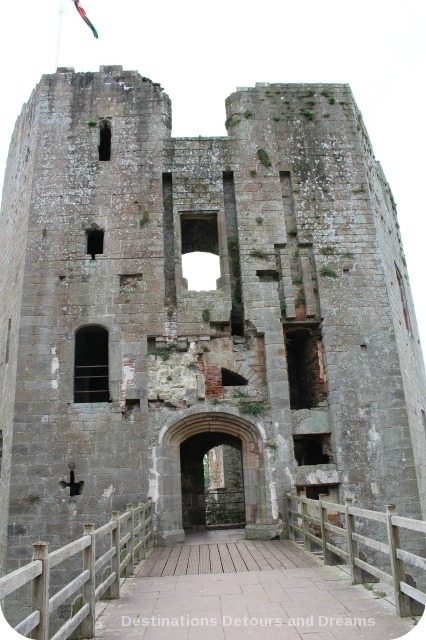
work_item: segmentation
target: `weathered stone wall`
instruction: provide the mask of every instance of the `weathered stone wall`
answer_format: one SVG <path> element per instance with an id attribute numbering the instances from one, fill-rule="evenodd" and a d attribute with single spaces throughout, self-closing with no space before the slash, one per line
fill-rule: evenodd
<path id="1" fill-rule="evenodd" d="M 0 425 L 2 441 L 2 456 L 0 472 L 0 574 L 4 574 L 5 568 L 7 531 L 19 535 L 26 527 L 15 522 L 14 518 L 8 519 L 13 437 L 13 424 L 15 416 L 15 401 L 19 403 L 21 399 L 16 393 L 16 380 L 19 342 L 23 342 L 19 335 L 21 320 L 22 294 L 28 232 L 28 217 L 33 185 L 33 173 L 35 160 L 37 121 L 40 106 L 35 98 L 36 90 L 18 119 L 12 139 L 5 178 L 1 213 L 0 290 Z M 20 449 L 15 445 L 15 453 Z"/>
<path id="2" fill-rule="evenodd" d="M 99 73 L 75 73 L 71 68 L 43 78 L 19 119 L 10 154 L 1 221 L 1 371 L 3 443 L 1 522 L 9 521 L 9 568 L 29 559 L 31 542 L 46 538 L 54 549 L 81 534 L 83 521 L 104 522 L 111 511 L 150 494 L 154 501 L 156 534 L 159 544 L 183 539 L 180 453 L 194 436 L 199 460 L 213 446 L 241 442 L 247 537 L 264 538 L 286 533 L 285 492 L 309 486 L 314 493 L 329 485 L 338 496 L 353 495 L 362 506 L 381 509 L 392 501 L 404 515 L 420 516 L 426 488 L 426 442 L 420 414 L 426 407 L 424 373 L 408 282 L 390 192 L 374 157 L 348 85 L 259 85 L 233 93 L 226 102 L 228 138 L 171 138 L 170 102 L 158 84 L 120 67 L 102 67 Z M 74 403 L 75 332 L 88 324 L 108 330 L 110 403 Z M 219 255 L 221 273 L 214 291 L 190 291 L 182 273 L 182 254 L 199 248 Z M 323 436 L 309 442 L 331 442 L 329 463 L 297 465 L 293 441 L 309 435 Z M 99 125 L 107 122 L 112 132 L 110 160 L 99 160 Z M 87 233 L 92 229 L 104 231 L 103 252 L 87 254 Z M 69 496 L 69 466 L 75 463 L 76 482 L 85 481 L 81 495 Z M 395 263 L 402 276 L 407 302 L 402 303 Z M 8 364 L 5 360 L 8 319 L 12 318 Z M 188 485 L 186 496 L 199 497 Z M 5 547 L 4 523 L 0 543 Z"/>
<path id="3" fill-rule="evenodd" d="M 418 510 L 417 485 L 420 493 L 420 508 L 425 519 L 426 504 L 422 496 L 426 496 L 426 464 L 424 455 L 426 432 L 422 416 L 426 392 L 426 376 L 407 269 L 399 228 L 396 206 L 391 191 L 380 165 L 375 159 L 362 119 L 361 114 L 357 111 L 358 124 L 361 133 L 367 177 L 367 184 L 364 198 L 369 198 L 374 214 L 377 241 L 386 278 L 386 291 L 391 311 L 392 333 L 396 342 L 396 347 L 401 366 L 397 389 L 390 399 L 388 407 L 384 407 L 396 432 L 403 430 L 407 433 L 407 422 L 409 426 L 408 451 L 401 452 L 401 466 L 406 469 L 410 467 L 408 477 L 398 491 L 407 498 L 408 503 L 413 503 L 413 510 Z M 389 466 L 392 466 L 394 436 L 391 432 L 387 441 L 389 450 L 386 454 Z M 402 281 L 402 293 L 398 281 L 398 271 Z M 398 501 L 399 497 L 395 495 L 390 501 Z M 417 477 L 417 484 L 413 482 Z"/>
<path id="4" fill-rule="evenodd" d="M 124 509 L 126 502 L 137 501 L 147 492 L 146 401 L 147 335 L 161 333 L 164 324 L 161 159 L 164 142 L 170 135 L 170 102 L 158 85 L 117 67 L 105 67 L 100 74 L 76 74 L 68 68 L 53 76 L 44 76 L 31 101 L 36 112 L 31 131 L 35 158 L 28 176 L 32 187 L 17 213 L 29 217 L 21 316 L 17 313 L 15 328 L 21 320 L 19 354 L 14 341 L 13 351 L 17 369 L 14 440 L 10 489 L 8 558 L 10 569 L 30 558 L 32 541 L 47 540 L 54 549 L 73 537 L 81 536 L 83 522 L 103 523 L 112 509 Z M 73 403 L 73 373 L 75 330 L 87 324 L 101 325 L 109 331 L 109 379 L 111 403 Z M 110 162 L 98 161 L 99 132 L 97 123 L 106 117 L 112 124 L 112 149 Z M 93 260 L 86 252 L 86 231 L 93 223 L 105 231 L 104 252 Z M 76 464 L 76 480 L 85 482 L 82 495 L 71 497 L 60 481 L 69 482 L 69 462 Z M 19 240 L 21 225 L 17 220 L 8 247 L 25 256 L 25 226 L 22 244 Z M 126 410 L 126 401 L 138 401 L 130 417 Z M 128 275 L 140 280 L 137 287 L 128 289 Z M 25 139 L 19 155 L 21 162 L 26 155 Z"/>
<path id="5" fill-rule="evenodd" d="M 370 201 L 366 169 L 367 157 L 362 145 L 364 136 L 350 89 L 345 85 L 256 85 L 255 89 L 241 90 L 227 99 L 227 114 L 231 135 L 230 146 L 242 169 L 241 190 L 237 184 L 237 208 L 245 224 L 239 239 L 242 246 L 244 229 L 248 228 L 247 237 L 266 253 L 262 263 L 272 270 L 274 255 L 280 255 L 283 265 L 281 285 L 286 319 L 290 324 L 294 315 L 294 296 L 287 286 L 289 272 L 294 277 L 293 257 L 288 256 L 289 237 L 297 239 L 299 258 L 312 247 L 313 254 L 302 269 L 302 282 L 305 289 L 305 309 L 308 317 L 308 288 L 312 277 L 324 346 L 325 367 L 329 390 L 330 423 L 341 491 L 353 494 L 361 502 L 380 509 L 389 500 L 395 502 L 402 511 L 411 515 L 420 515 L 419 492 L 413 462 L 413 444 L 421 451 L 425 451 L 425 434 L 420 432 L 420 411 L 415 417 L 416 439 L 409 437 L 407 407 L 400 412 L 405 392 L 412 397 L 408 380 L 416 368 L 420 381 L 425 378 L 415 345 L 403 354 L 402 344 L 398 354 L 394 330 L 395 317 L 401 319 L 401 306 L 389 302 L 390 268 L 384 264 L 377 234 L 380 215 Z M 293 217 L 279 203 L 278 172 L 289 173 L 292 185 Z M 424 384 L 420 397 L 419 383 L 413 381 L 417 407 L 424 406 Z M 399 248 L 382 242 L 388 254 L 399 254 Z M 254 320 L 257 328 L 272 311 L 269 303 L 260 321 Z M 286 418 L 282 434 L 284 441 L 290 436 Z M 381 198 L 377 185 L 372 185 L 372 197 Z M 259 233 L 256 218 L 259 214 L 265 218 Z M 250 302 L 245 291 L 246 318 L 250 312 Z M 243 269 L 250 270 L 250 261 L 245 260 Z M 251 198 L 248 189 L 260 195 Z M 396 234 L 394 222 L 390 232 Z"/>
<path id="6" fill-rule="evenodd" d="M 243 474 L 241 452 L 237 449 L 228 445 L 212 448 L 208 453 L 208 483 L 205 482 L 206 522 L 209 527 L 242 525 L 245 521 Z"/>

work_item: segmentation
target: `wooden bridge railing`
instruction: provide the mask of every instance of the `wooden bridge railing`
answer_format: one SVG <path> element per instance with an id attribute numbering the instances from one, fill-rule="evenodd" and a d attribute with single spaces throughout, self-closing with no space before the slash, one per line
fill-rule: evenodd
<path id="1" fill-rule="evenodd" d="M 143 559 L 153 544 L 152 527 L 152 503 L 150 498 L 136 507 L 128 503 L 125 513 L 113 512 L 111 521 L 97 529 L 91 524 L 85 524 L 83 536 L 67 545 L 49 553 L 47 542 L 38 542 L 33 545 L 33 561 L 0 579 L 0 601 L 28 583 L 32 583 L 31 613 L 14 628 L 24 637 L 31 633 L 34 640 L 49 640 L 49 627 L 50 615 L 74 594 L 80 595 L 78 606 L 74 608 L 71 618 L 63 624 L 50 640 L 65 640 L 79 627 L 79 636 L 84 639 L 95 638 L 95 604 L 106 594 L 108 598 L 120 598 L 120 578 L 133 575 L 135 565 Z M 49 586 L 51 569 L 81 552 L 83 553 L 83 571 L 58 592 L 51 596 Z M 110 546 L 101 557 L 96 558 L 96 546 L 110 534 Z M 96 586 L 96 574 L 103 570 L 101 583 Z"/>
<path id="2" fill-rule="evenodd" d="M 411 616 L 410 598 L 426 606 L 426 593 L 408 584 L 405 569 L 407 564 L 426 572 L 426 559 L 403 549 L 400 540 L 400 530 L 406 530 L 426 535 L 426 521 L 397 516 L 394 505 L 386 505 L 386 512 L 381 512 L 353 507 L 351 498 L 347 498 L 344 505 L 327 501 L 325 495 L 320 495 L 318 500 L 308 499 L 304 491 L 299 495 L 287 494 L 290 537 L 296 539 L 298 534 L 306 551 L 312 551 L 312 545 L 322 548 L 324 564 L 333 564 L 336 555 L 349 566 L 353 585 L 368 581 L 366 573 L 391 585 L 394 589 L 397 612 L 401 616 Z M 357 519 L 383 524 L 386 529 L 385 542 L 362 535 L 356 532 Z M 389 573 L 361 559 L 359 549 L 360 545 L 379 552 L 387 556 L 387 565 L 392 569 Z M 309 508 L 319 511 L 319 517 L 314 517 L 308 513 Z M 338 514 L 339 527 L 329 521 Z M 337 535 L 339 539 L 339 546 L 332 543 Z"/>

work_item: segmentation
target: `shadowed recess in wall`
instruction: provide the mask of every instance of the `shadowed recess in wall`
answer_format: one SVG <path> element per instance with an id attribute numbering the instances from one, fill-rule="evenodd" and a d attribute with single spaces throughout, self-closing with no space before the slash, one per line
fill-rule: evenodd
<path id="1" fill-rule="evenodd" d="M 96 326 L 87 326 L 77 330 L 75 338 L 75 366 L 74 389 L 74 402 L 78 403 L 97 402 L 108 402 L 110 398 L 109 389 L 108 358 L 108 331 L 102 327 Z"/>

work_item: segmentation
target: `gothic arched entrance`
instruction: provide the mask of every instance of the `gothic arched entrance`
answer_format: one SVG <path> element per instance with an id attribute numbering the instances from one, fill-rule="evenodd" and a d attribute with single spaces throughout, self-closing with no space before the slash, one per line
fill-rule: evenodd
<path id="1" fill-rule="evenodd" d="M 203 455 L 217 444 L 229 444 L 241 450 L 245 513 L 245 526 L 247 538 L 268 539 L 279 533 L 279 521 L 272 516 L 271 493 L 267 477 L 270 478 L 270 469 L 266 470 L 263 446 L 264 434 L 261 426 L 241 417 L 237 414 L 214 411 L 196 412 L 189 410 L 186 416 L 175 422 L 171 420 L 161 430 L 158 446 L 153 449 L 153 464 L 151 472 L 151 492 L 156 508 L 156 534 L 159 544 L 170 544 L 184 540 L 182 485 L 184 489 L 184 500 L 192 494 L 191 502 L 197 507 L 195 496 L 205 493 L 201 475 Z M 203 524 L 204 504 L 200 509 L 195 508 L 189 519 L 186 512 L 187 524 Z M 191 471 L 190 458 L 195 446 L 197 462 Z M 188 481 L 188 472 L 198 476 L 198 480 Z M 189 490 L 185 491 L 185 484 Z"/>

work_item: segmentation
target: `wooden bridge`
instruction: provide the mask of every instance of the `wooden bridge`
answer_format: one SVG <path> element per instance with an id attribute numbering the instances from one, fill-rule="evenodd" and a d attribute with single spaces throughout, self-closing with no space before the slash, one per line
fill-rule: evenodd
<path id="1" fill-rule="evenodd" d="M 194 534 L 187 535 L 190 544 L 167 547 L 156 547 L 141 568 L 140 575 L 146 577 L 153 577 L 183 575 L 202 575 L 283 569 L 306 568 L 317 565 L 317 561 L 289 541 L 247 541 L 243 539 L 236 541 L 232 541 L 232 534 L 226 531 L 210 532 L 205 536 Z M 234 533 L 234 537 L 244 538 L 244 532 Z M 219 542 L 211 542 L 217 537 Z M 197 538 L 201 538 L 199 543 L 196 543 Z"/>

